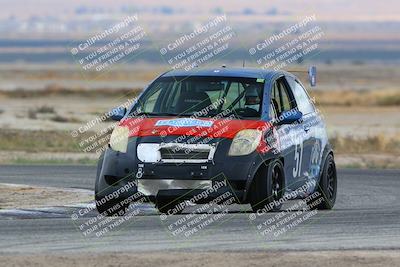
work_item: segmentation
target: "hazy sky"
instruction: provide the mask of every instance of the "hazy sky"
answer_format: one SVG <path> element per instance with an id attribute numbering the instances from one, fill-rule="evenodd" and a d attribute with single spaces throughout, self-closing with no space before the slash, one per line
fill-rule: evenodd
<path id="1" fill-rule="evenodd" d="M 109 13 L 114 13 L 120 10 L 122 6 L 129 6 L 149 13 L 154 9 L 162 6 L 171 7 L 177 10 L 184 10 L 186 14 L 193 15 L 207 15 L 211 9 L 219 9 L 225 12 L 241 12 L 246 9 L 250 11 L 264 15 L 267 11 L 276 8 L 281 15 L 290 16 L 303 16 L 309 14 L 317 14 L 320 20 L 363 20 L 368 21 L 383 20 L 387 21 L 400 20 L 400 0 L 394 0 L 303 0 L 305 1 L 297 0 L 230 0 L 210 1 L 188 0 L 183 1 L 177 0 L 163 0 L 159 1 L 143 0 L 131 1 L 133 0 L 58 0 L 0 0 L 1 7 L 0 12 L 0 18 L 6 18 L 13 16 L 19 19 L 42 15 L 68 18 L 74 16 L 76 8 L 83 6 L 94 8 L 101 8 Z"/>

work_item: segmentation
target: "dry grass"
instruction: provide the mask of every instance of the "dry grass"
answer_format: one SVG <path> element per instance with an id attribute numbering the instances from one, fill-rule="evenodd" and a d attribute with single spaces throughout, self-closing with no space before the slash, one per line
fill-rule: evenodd
<path id="1" fill-rule="evenodd" d="M 84 98 L 87 97 L 113 97 L 115 98 L 121 96 L 128 98 L 137 96 L 143 89 L 137 88 L 129 88 L 111 89 L 107 88 L 99 89 L 84 89 L 86 88 L 77 89 L 65 88 L 57 86 L 49 86 L 42 90 L 31 90 L 19 89 L 11 91 L 0 91 L 0 96 L 6 97 L 17 98 L 35 98 L 57 96 L 76 96 Z"/>
<path id="2" fill-rule="evenodd" d="M 55 114 L 55 112 L 54 108 L 49 106 L 44 105 L 34 109 L 29 109 L 28 112 L 28 118 L 32 119 L 36 119 L 39 117 L 37 116 L 39 113 L 44 114 Z"/>
<path id="3" fill-rule="evenodd" d="M 60 80 L 64 79 L 73 80 L 82 80 L 83 78 L 87 80 L 106 81 L 112 80 L 117 81 L 128 81 L 133 80 L 150 81 L 166 70 L 164 67 L 156 66 L 157 67 L 145 68 L 116 68 L 100 73 L 96 71 L 82 71 L 74 69 L 68 69 L 68 66 L 64 69 L 47 69 L 50 67 L 46 67 L 37 69 L 24 69 L 24 67 L 15 69 L 9 68 L 0 72 L 6 77 L 14 77 L 36 81 L 34 80 Z"/>
<path id="4" fill-rule="evenodd" d="M 82 122 L 82 121 L 74 117 L 67 117 L 60 115 L 56 114 L 49 119 L 52 121 L 64 123 L 78 123 Z"/>
<path id="5" fill-rule="evenodd" d="M 29 109 L 28 112 L 28 118 L 31 119 L 37 119 L 37 111 L 33 109 Z"/>
<path id="6" fill-rule="evenodd" d="M 56 112 L 54 107 L 53 107 L 45 105 L 32 109 L 28 109 L 27 117 L 30 119 L 42 119 L 65 123 L 79 123 L 83 121 L 73 117 L 68 117 L 60 115 Z"/>
<path id="7" fill-rule="evenodd" d="M 385 89 L 387 90 L 367 91 L 354 91 L 348 90 L 338 91 L 311 91 L 310 93 L 313 98 L 318 106 L 400 106 L 400 90 L 393 90 Z"/>
<path id="8" fill-rule="evenodd" d="M 71 136 L 69 132 L 59 131 L 38 131 L 10 130 L 0 129 L 0 150 L 15 151 L 42 152 L 81 152 L 75 140 Z"/>
<path id="9" fill-rule="evenodd" d="M 383 153 L 400 154 L 400 136 L 394 137 L 387 137 L 383 134 L 378 135 L 364 138 L 356 138 L 352 136 L 335 136 L 330 138 L 331 143 L 337 153 L 346 154 L 353 154 L 376 153 Z"/>
<path id="10" fill-rule="evenodd" d="M 37 113 L 55 113 L 55 111 L 54 107 L 49 106 L 45 105 L 38 107 L 36 110 Z"/>

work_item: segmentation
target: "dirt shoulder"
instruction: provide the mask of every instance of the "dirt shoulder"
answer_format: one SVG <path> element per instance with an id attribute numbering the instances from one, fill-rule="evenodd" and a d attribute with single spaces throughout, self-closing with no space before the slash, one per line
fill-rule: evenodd
<path id="1" fill-rule="evenodd" d="M 57 188 L 49 187 L 43 187 L 24 185 L 6 184 L 0 183 L 0 209 L 31 208 L 54 206 L 59 206 L 70 205 L 89 202 L 93 200 L 93 193 L 89 190 Z"/>
<path id="2" fill-rule="evenodd" d="M 0 255 L 0 262 L 9 266 L 115 266 L 172 266 L 176 267 L 191 266 L 275 266 L 283 267 L 288 266 L 324 266 L 328 267 L 347 266 L 400 266 L 400 253 L 396 250 L 386 250 L 384 251 L 327 251 L 305 252 L 242 252 L 238 253 L 232 252 L 182 252 L 184 253 L 172 252 L 138 253 L 71 253 L 55 254 L 51 255 L 47 254 L 15 255 Z"/>

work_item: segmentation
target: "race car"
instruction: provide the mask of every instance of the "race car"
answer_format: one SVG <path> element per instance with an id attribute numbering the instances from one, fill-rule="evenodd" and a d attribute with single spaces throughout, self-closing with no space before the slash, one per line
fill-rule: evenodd
<path id="1" fill-rule="evenodd" d="M 279 210 L 283 202 L 292 199 L 307 199 L 313 194 L 320 195 L 320 200 L 310 208 L 331 210 L 336 200 L 337 178 L 333 151 L 328 140 L 323 118 L 298 78 L 291 73 L 284 71 L 221 67 L 213 69 L 177 70 L 168 71 L 154 80 L 128 109 L 119 107 L 113 110 L 112 119 L 119 121 L 112 133 L 108 147 L 99 159 L 95 188 L 96 207 L 99 212 L 108 215 L 121 215 L 139 194 L 155 204 L 161 213 L 180 214 L 189 200 L 189 205 L 207 203 L 228 192 L 235 196 L 235 204 L 250 204 L 253 212 Z M 311 68 L 311 82 L 315 84 L 315 69 Z"/>

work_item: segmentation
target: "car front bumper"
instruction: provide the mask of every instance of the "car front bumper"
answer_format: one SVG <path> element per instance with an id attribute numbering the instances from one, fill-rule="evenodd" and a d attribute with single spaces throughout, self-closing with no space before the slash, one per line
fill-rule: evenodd
<path id="1" fill-rule="evenodd" d="M 210 143 L 217 144 L 213 159 L 206 162 L 198 163 L 173 163 L 159 162 L 147 163 L 139 160 L 137 153 L 137 148 L 138 144 L 149 143 L 158 143 L 169 142 L 177 137 L 169 136 L 162 139 L 160 137 L 153 136 L 149 137 L 136 137 L 130 138 L 127 151 L 126 153 L 117 152 L 109 148 L 105 151 L 101 171 L 97 182 L 96 195 L 100 197 L 109 194 L 130 182 L 134 182 L 139 186 L 139 190 L 146 195 L 152 200 L 156 195 L 171 198 L 190 199 L 194 196 L 214 186 L 222 181 L 226 182 L 225 186 L 208 193 L 204 201 L 208 201 L 228 191 L 234 194 L 239 201 L 243 202 L 251 180 L 260 164 L 266 160 L 269 154 L 261 156 L 257 151 L 245 156 L 228 156 L 229 147 L 231 143 L 231 139 L 218 139 L 210 140 Z M 122 198 L 126 198 L 137 192 L 138 186 L 120 194 Z"/>

